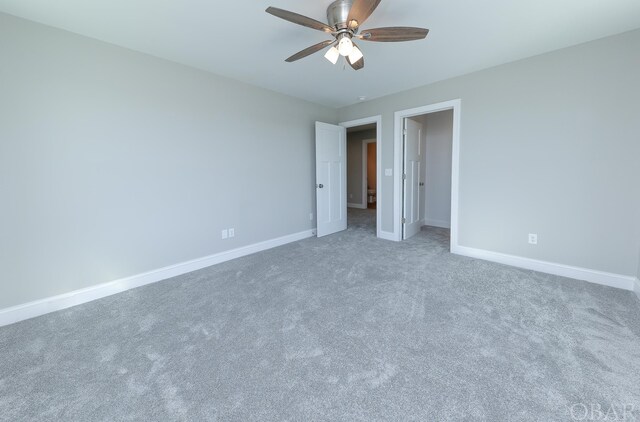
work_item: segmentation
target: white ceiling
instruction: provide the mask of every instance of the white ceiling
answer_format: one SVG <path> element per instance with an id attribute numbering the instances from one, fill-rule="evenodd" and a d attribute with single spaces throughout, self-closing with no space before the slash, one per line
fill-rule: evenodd
<path id="1" fill-rule="evenodd" d="M 331 65 L 320 52 L 294 63 L 285 63 L 284 59 L 297 51 L 326 39 L 326 34 L 281 20 L 264 12 L 267 6 L 283 8 L 326 22 L 326 8 L 332 1 L 261 0 L 257 1 L 212 0 L 0 0 L 0 11 L 84 35 L 318 103 L 334 107 L 357 103 L 361 95 L 371 99 L 504 63 L 615 34 L 640 27 L 640 0 L 384 0 L 364 25 L 363 29 L 384 26 L 421 26 L 432 30 L 426 40 L 403 43 L 359 42 L 365 54 L 366 69 L 356 72 L 348 67 Z"/>

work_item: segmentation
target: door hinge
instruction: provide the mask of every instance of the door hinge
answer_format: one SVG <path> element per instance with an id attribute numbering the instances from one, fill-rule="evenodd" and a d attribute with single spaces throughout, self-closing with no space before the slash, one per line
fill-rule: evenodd
<path id="1" fill-rule="evenodd" d="M 402 220 L 402 224 L 406 224 L 406 218 L 403 217 Z"/>
<path id="2" fill-rule="evenodd" d="M 402 175 L 402 180 L 406 180 L 407 179 L 407 175 L 405 174 Z"/>
<path id="3" fill-rule="evenodd" d="M 407 136 L 407 130 L 405 129 L 403 129 L 403 135 L 406 136 Z"/>

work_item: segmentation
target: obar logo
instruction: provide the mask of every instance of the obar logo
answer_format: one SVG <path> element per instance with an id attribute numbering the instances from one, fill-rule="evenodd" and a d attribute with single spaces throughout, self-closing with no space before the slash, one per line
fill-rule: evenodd
<path id="1" fill-rule="evenodd" d="M 604 406 L 599 403 L 576 403 L 569 407 L 571 420 L 576 421 L 640 421 L 640 417 L 635 412 L 635 408 L 634 404 L 626 404 L 622 405 L 618 404 L 613 404 Z"/>

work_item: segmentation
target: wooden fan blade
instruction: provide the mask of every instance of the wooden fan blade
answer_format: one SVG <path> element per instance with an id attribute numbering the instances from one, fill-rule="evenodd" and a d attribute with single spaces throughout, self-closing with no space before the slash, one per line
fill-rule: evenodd
<path id="1" fill-rule="evenodd" d="M 362 57 L 362 58 L 353 64 L 346 58 L 347 63 L 356 71 L 361 69 L 364 68 L 364 57 Z"/>
<path id="2" fill-rule="evenodd" d="M 362 25 L 378 6 L 381 0 L 354 0 L 348 16 L 348 20 L 347 22 L 350 28 L 353 29 Z M 355 21 L 355 23 L 351 22 Z"/>
<path id="3" fill-rule="evenodd" d="M 334 29 L 327 25 L 323 23 L 313 19 L 296 13 L 281 9 L 272 7 L 267 7 L 266 12 L 280 18 L 288 21 L 294 23 L 307 27 L 325 32 L 330 33 L 334 32 Z"/>
<path id="4" fill-rule="evenodd" d="M 287 62 L 293 62 L 308 56 L 316 52 L 321 50 L 327 46 L 335 42 L 335 40 L 327 40 L 307 48 L 293 55 L 285 60 Z"/>
<path id="5" fill-rule="evenodd" d="M 356 36 L 358 38 L 365 41 L 386 42 L 398 42 L 425 39 L 430 30 L 424 28 L 406 27 L 388 27 L 386 28 L 378 28 L 366 30 Z"/>

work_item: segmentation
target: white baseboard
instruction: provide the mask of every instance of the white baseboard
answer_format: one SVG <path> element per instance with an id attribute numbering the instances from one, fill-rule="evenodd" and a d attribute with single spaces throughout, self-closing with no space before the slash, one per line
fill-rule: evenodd
<path id="1" fill-rule="evenodd" d="M 484 250 L 461 246 L 453 246 L 451 252 L 460 255 L 499 263 L 512 266 L 570 278 L 586 281 L 607 286 L 633 291 L 637 288 L 637 280 L 635 277 L 606 272 L 561 264 L 543 261 L 511 255 Z"/>
<path id="2" fill-rule="evenodd" d="M 424 225 L 436 227 L 449 229 L 451 228 L 450 221 L 442 220 L 429 219 L 425 219 L 424 221 Z"/>
<path id="3" fill-rule="evenodd" d="M 639 301 L 640 299 L 640 278 L 636 278 L 635 283 L 635 292 L 638 297 Z"/>
<path id="4" fill-rule="evenodd" d="M 59 295 L 7 308 L 0 310 L 0 326 L 3 326 L 88 302 L 142 286 L 194 271 L 251 254 L 315 236 L 317 230 L 313 229 L 261 242 L 197 259 L 173 265 L 125 278 L 89 287 Z"/>
<path id="5" fill-rule="evenodd" d="M 352 203 L 347 203 L 347 207 L 352 208 L 363 209 L 367 209 L 367 205 Z"/>
<path id="6" fill-rule="evenodd" d="M 384 231 L 380 230 L 379 236 L 378 237 L 385 240 L 396 241 L 397 241 L 395 234 L 396 233 Z"/>

